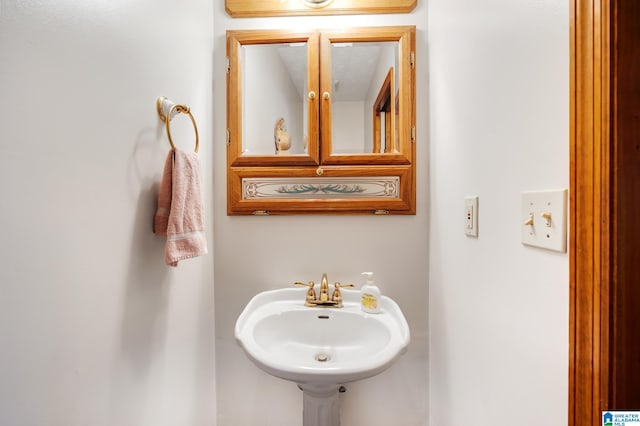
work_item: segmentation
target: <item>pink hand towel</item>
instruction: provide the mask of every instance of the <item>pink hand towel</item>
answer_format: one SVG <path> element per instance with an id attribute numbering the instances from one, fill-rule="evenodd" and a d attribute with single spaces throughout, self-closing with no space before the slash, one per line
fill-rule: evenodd
<path id="1" fill-rule="evenodd" d="M 202 255 L 207 253 L 207 244 L 204 233 L 204 212 L 201 194 L 201 179 L 199 158 L 195 152 L 185 152 L 178 149 L 169 152 L 165 164 L 158 199 L 158 206 L 155 217 L 154 226 L 154 232 L 158 235 L 167 237 L 165 249 L 165 264 L 175 267 L 178 265 L 178 261 Z"/>

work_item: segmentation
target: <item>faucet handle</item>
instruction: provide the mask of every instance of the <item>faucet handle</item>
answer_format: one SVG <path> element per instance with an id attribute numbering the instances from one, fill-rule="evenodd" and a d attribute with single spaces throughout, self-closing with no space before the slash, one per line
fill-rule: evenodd
<path id="1" fill-rule="evenodd" d="M 337 281 L 334 285 L 334 290 L 331 299 L 334 302 L 339 306 L 342 306 L 342 297 L 341 293 L 340 288 L 354 287 L 354 284 L 349 283 L 347 284 L 342 284 L 338 282 Z"/>
<path id="2" fill-rule="evenodd" d="M 307 283 L 299 282 L 294 282 L 294 285 L 299 286 L 305 286 L 309 287 L 307 291 L 306 298 L 306 303 L 310 303 L 315 301 L 316 300 L 316 296 L 314 288 L 315 284 L 312 280 Z"/>

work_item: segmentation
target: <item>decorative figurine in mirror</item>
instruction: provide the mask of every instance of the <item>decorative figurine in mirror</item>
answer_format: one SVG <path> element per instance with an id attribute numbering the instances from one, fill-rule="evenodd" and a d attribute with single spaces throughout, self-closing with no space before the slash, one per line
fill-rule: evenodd
<path id="1" fill-rule="evenodd" d="M 285 122 L 284 118 L 279 118 L 276 122 L 274 130 L 275 155 L 285 155 L 289 154 L 289 150 L 291 146 L 291 138 L 285 127 Z"/>

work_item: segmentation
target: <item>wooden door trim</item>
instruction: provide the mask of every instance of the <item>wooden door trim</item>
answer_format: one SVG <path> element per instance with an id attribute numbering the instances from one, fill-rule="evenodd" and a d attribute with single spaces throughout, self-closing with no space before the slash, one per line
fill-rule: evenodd
<path id="1" fill-rule="evenodd" d="M 611 265 L 611 163 L 610 86 L 611 64 L 610 60 L 611 40 L 610 24 L 611 10 L 610 0 L 571 0 L 570 166 L 570 306 L 569 413 L 569 426 L 595 426 L 600 424 L 601 410 L 608 408 L 610 402 L 609 369 L 609 345 L 610 325 L 609 320 Z"/>

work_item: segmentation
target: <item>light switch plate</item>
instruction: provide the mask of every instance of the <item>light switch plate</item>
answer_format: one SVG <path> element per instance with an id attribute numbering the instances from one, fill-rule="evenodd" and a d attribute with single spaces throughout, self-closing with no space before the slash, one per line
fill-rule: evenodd
<path id="1" fill-rule="evenodd" d="M 469 197 L 465 197 L 464 202 L 464 215 L 465 213 L 464 231 L 467 236 L 478 237 L 478 196 L 471 196 Z"/>
<path id="2" fill-rule="evenodd" d="M 560 252 L 566 252 L 567 226 L 567 188 L 558 190 L 522 192 L 521 240 L 522 244 Z"/>

